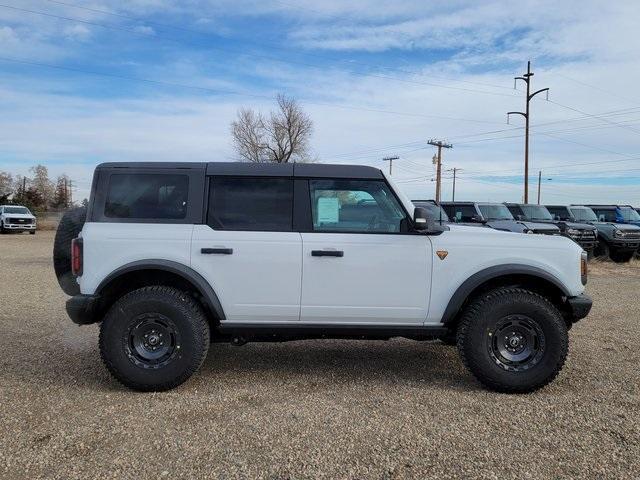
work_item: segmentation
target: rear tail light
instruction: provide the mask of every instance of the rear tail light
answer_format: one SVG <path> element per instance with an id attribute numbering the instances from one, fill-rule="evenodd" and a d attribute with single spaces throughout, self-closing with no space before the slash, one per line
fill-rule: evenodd
<path id="1" fill-rule="evenodd" d="M 583 285 L 586 285 L 588 280 L 588 255 L 587 253 L 583 251 L 581 255 L 581 259 L 580 263 L 581 267 L 581 280 Z"/>
<path id="2" fill-rule="evenodd" d="M 76 238 L 72 240 L 71 247 L 71 263 L 72 271 L 73 275 L 78 276 L 82 276 L 83 258 L 83 243 L 81 238 Z"/>

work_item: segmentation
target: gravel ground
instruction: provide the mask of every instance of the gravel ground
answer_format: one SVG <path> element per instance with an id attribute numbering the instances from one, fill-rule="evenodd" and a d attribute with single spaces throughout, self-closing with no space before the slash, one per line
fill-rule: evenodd
<path id="1" fill-rule="evenodd" d="M 186 384 L 169 393 L 143 394 L 127 391 L 109 377 L 99 358 L 96 325 L 77 327 L 65 316 L 64 295 L 58 288 L 51 265 L 52 231 L 35 234 L 0 236 L 0 478 L 427 478 L 638 478 L 640 470 L 640 375 L 638 370 L 640 266 L 595 264 L 588 289 L 596 301 L 592 315 L 571 330 L 571 353 L 566 367 L 554 383 L 538 393 L 522 396 L 499 395 L 482 390 L 462 366 L 454 348 L 399 339 L 387 342 L 359 341 L 314 341 L 277 344 L 250 344 L 239 348 L 213 344 L 202 370 Z"/>

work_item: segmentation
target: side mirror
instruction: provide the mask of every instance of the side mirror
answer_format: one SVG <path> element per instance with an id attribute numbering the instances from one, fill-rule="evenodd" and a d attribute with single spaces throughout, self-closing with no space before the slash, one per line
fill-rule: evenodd
<path id="1" fill-rule="evenodd" d="M 428 213 L 426 209 L 421 207 L 415 207 L 414 210 L 414 219 L 413 217 L 414 228 L 419 231 L 425 231 L 429 229 Z"/>

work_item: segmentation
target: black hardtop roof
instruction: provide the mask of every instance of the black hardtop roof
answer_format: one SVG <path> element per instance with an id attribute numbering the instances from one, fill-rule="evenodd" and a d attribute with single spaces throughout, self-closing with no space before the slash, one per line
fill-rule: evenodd
<path id="1" fill-rule="evenodd" d="M 137 169 L 141 170 L 154 169 L 159 170 L 172 169 L 204 170 L 207 175 L 260 176 L 284 176 L 330 178 L 384 179 L 384 175 L 380 169 L 374 167 L 358 165 L 306 163 L 260 163 L 238 162 L 111 162 L 98 165 L 96 169 Z"/>
<path id="2" fill-rule="evenodd" d="M 587 205 L 584 205 L 593 208 L 598 208 L 613 209 L 621 207 L 630 208 L 634 208 L 630 205 L 622 204 L 591 204 Z"/>
<path id="3" fill-rule="evenodd" d="M 443 205 L 499 205 L 503 206 L 506 204 L 499 202 L 493 202 L 473 201 L 444 201 L 440 203 Z"/>
<path id="4" fill-rule="evenodd" d="M 526 206 L 541 207 L 545 208 L 548 206 L 547 205 L 531 203 L 525 203 L 509 202 L 505 202 L 504 205 L 509 206 L 519 206 L 517 207 Z"/>

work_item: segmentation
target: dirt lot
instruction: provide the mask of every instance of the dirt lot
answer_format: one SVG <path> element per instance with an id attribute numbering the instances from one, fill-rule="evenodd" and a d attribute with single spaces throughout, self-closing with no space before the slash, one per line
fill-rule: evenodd
<path id="1" fill-rule="evenodd" d="M 454 348 L 400 339 L 388 342 L 355 342 L 323 341 L 247 345 L 241 348 L 214 344 L 200 373 L 177 390 L 157 395 L 128 392 L 111 379 L 98 357 L 97 326 L 76 327 L 64 314 L 65 296 L 56 285 L 51 264 L 52 232 L 40 232 L 36 235 L 4 235 L 0 242 L 0 478 L 238 478 L 426 478 L 470 477 L 487 478 L 638 478 L 640 470 L 640 374 L 638 370 L 640 266 L 595 265 L 588 289 L 596 301 L 592 315 L 572 329 L 570 359 L 557 381 L 539 393 L 523 396 L 499 395 L 483 391 L 462 366 Z"/>

